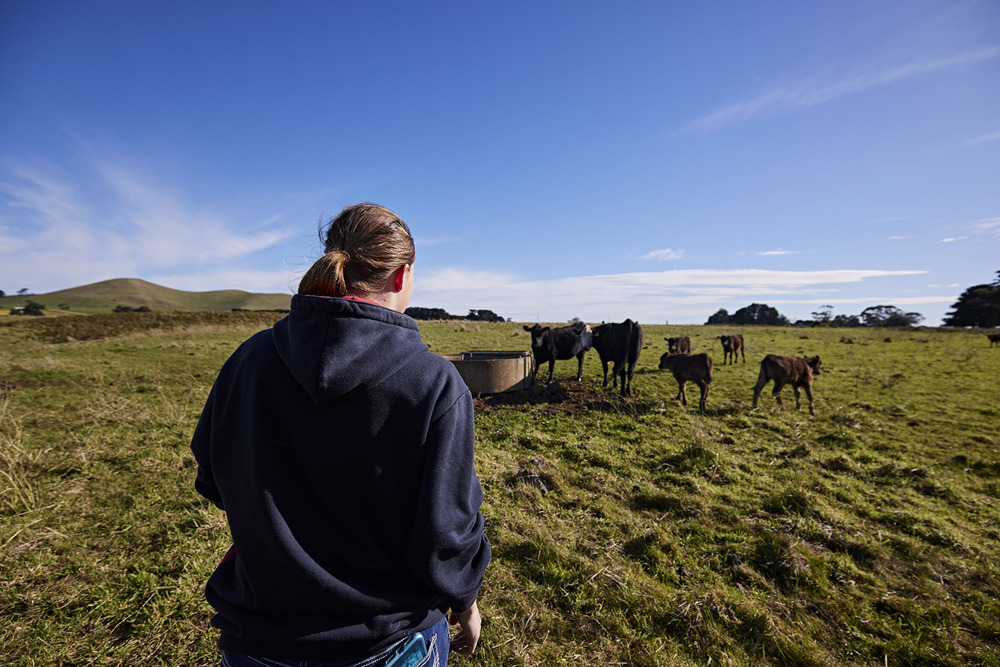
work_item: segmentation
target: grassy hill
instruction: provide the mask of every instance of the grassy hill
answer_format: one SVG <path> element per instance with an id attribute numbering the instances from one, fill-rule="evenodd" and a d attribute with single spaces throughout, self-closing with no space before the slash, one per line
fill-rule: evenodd
<path id="1" fill-rule="evenodd" d="M 265 310 L 288 309 L 291 295 L 250 293 L 242 290 L 219 290 L 203 292 L 191 292 L 167 288 L 144 280 L 131 278 L 109 280 L 43 294 L 0 297 L 0 310 L 23 306 L 30 300 L 44 305 L 47 313 L 68 312 L 90 314 L 111 312 L 117 306 L 126 306 L 134 308 L 145 306 L 155 311 L 217 311 L 238 308 L 252 310 Z"/>

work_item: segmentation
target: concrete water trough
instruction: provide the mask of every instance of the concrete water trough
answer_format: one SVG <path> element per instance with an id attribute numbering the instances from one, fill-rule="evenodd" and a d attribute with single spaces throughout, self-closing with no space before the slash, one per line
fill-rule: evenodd
<path id="1" fill-rule="evenodd" d="M 531 351 L 469 351 L 458 354 L 446 354 L 440 355 L 454 364 L 473 395 L 494 394 L 525 389 L 531 386 L 533 362 Z"/>

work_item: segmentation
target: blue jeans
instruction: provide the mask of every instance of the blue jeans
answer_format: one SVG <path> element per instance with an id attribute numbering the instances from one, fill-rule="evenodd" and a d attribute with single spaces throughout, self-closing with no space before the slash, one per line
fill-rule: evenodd
<path id="1" fill-rule="evenodd" d="M 381 667 L 402 645 L 408 637 L 395 643 L 377 654 L 356 662 L 306 661 L 285 661 L 266 658 L 257 658 L 225 651 L 222 652 L 221 667 Z M 446 667 L 450 645 L 450 633 L 446 617 L 442 618 L 439 622 L 422 632 L 428 643 L 428 654 L 420 663 L 418 667 Z"/>

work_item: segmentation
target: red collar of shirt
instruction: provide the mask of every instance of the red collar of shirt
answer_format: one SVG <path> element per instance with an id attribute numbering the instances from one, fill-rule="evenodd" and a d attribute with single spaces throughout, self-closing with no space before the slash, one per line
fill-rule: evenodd
<path id="1" fill-rule="evenodd" d="M 366 299 L 361 298 L 354 296 L 347 295 L 349 296 L 338 297 L 334 297 L 358 302 L 368 303 L 374 305 L 382 306 L 382 304 Z"/>

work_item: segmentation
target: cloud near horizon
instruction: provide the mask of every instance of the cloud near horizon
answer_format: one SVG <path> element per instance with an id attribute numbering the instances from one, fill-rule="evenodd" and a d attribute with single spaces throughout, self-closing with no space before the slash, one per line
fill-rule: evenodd
<path id="1" fill-rule="evenodd" d="M 917 275 L 927 271 L 841 270 L 787 271 L 749 269 L 743 270 L 722 270 L 702 269 L 578 276 L 546 280 L 524 280 L 508 274 L 466 271 L 451 268 L 418 275 L 413 305 L 444 308 L 452 313 L 461 314 L 472 308 L 486 308 L 519 321 L 564 321 L 578 316 L 588 321 L 619 320 L 629 317 L 646 322 L 660 321 L 667 310 L 674 317 L 704 318 L 705 308 L 734 300 L 760 301 L 810 304 L 818 302 L 829 303 L 838 300 L 826 294 L 839 291 L 837 286 L 880 278 Z M 859 304 L 870 300 L 858 297 Z"/>

